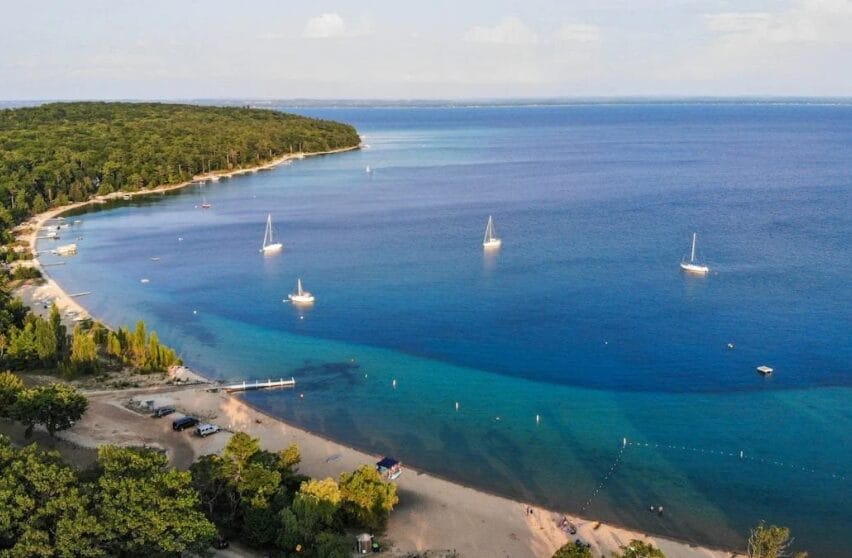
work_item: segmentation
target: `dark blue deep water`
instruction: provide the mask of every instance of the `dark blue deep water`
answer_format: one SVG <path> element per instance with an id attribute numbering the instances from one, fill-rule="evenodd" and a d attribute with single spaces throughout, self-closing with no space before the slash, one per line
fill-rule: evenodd
<path id="1" fill-rule="evenodd" d="M 76 229 L 81 253 L 50 273 L 70 291 L 94 291 L 80 302 L 113 325 L 144 317 L 194 367 L 215 378 L 297 376 L 297 391 L 248 394 L 248 401 L 311 430 L 483 489 L 695 542 L 742 547 L 749 527 L 761 519 L 791 527 L 799 543 L 817 556 L 841 556 L 852 544 L 852 483 L 852 162 L 852 105 L 692 104 L 688 103 L 464 108 L 311 108 L 298 112 L 353 123 L 365 137 L 363 151 L 318 158 L 149 200 L 85 213 Z M 687 277 L 678 269 L 694 231 L 699 235 L 699 256 L 712 270 L 706 277 Z M 271 212 L 285 251 L 272 259 L 258 255 L 266 214 Z M 282 302 L 299 276 L 317 297 L 315 307 L 302 311 Z M 481 234 L 490 213 L 504 245 L 495 255 L 483 255 Z M 618 455 L 625 437 L 629 442 L 611 479 L 588 501 Z M 754 373 L 760 363 L 776 368 L 770 379 Z M 646 512 L 650 504 L 666 505 L 662 519 Z M 204 195 L 214 208 L 197 209 Z"/>

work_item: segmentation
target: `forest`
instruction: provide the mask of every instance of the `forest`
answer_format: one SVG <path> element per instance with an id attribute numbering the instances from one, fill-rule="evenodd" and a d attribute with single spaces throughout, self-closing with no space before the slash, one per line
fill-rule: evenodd
<path id="1" fill-rule="evenodd" d="M 290 153 L 312 153 L 357 146 L 360 141 L 357 131 L 350 125 L 261 109 L 154 103 L 75 102 L 46 104 L 41 106 L 0 110 L 0 227 L 6 231 L 32 214 L 54 207 L 119 190 L 132 191 L 185 181 L 200 173 L 231 170 L 257 165 Z"/>

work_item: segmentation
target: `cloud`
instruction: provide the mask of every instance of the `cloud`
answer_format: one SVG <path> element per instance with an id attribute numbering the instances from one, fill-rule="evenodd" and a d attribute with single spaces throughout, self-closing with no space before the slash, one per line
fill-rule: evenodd
<path id="1" fill-rule="evenodd" d="M 722 33 L 746 32 L 764 28 L 768 25 L 772 18 L 771 14 L 763 12 L 724 12 L 726 13 L 709 14 L 704 16 L 706 26 L 710 31 Z"/>
<path id="2" fill-rule="evenodd" d="M 600 38 L 600 30 L 598 26 L 590 24 L 572 23 L 567 23 L 561 25 L 556 34 L 556 40 L 565 42 L 594 43 L 599 42 Z"/>
<path id="3" fill-rule="evenodd" d="M 324 13 L 308 20 L 302 34 L 302 38 L 324 38 L 347 37 L 363 36 L 369 34 L 369 25 L 363 21 L 357 26 L 352 26 L 346 23 L 342 17 L 337 13 Z"/>
<path id="4" fill-rule="evenodd" d="M 534 44 L 538 42 L 538 37 L 536 33 L 528 27 L 519 19 L 515 17 L 504 17 L 498 24 L 492 27 L 475 26 L 467 30 L 464 35 L 464 40 L 468 42 L 514 45 Z"/>
<path id="5" fill-rule="evenodd" d="M 708 30 L 721 34 L 726 38 L 743 42 L 764 43 L 845 43 L 852 42 L 852 2 L 845 0 L 799 0 L 783 11 L 774 13 L 762 12 L 727 12 L 704 15 L 705 23 Z"/>

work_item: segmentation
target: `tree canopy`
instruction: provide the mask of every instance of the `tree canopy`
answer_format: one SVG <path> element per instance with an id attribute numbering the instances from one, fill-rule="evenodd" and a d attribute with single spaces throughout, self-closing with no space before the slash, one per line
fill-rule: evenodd
<path id="1" fill-rule="evenodd" d="M 119 190 L 135 190 L 184 181 L 204 172 L 229 170 L 259 164 L 293 152 L 310 153 L 357 146 L 360 140 L 353 126 L 268 110 L 241 108 L 152 103 L 75 102 L 71 103 L 52 103 L 34 107 L 0 110 L 0 226 L 10 227 L 35 212 Z"/>
<path id="2" fill-rule="evenodd" d="M 620 547 L 622 552 L 619 558 L 665 558 L 665 554 L 658 548 L 649 543 L 635 539 L 632 539 L 628 545 Z"/>
<path id="3" fill-rule="evenodd" d="M 20 391 L 11 409 L 11 416 L 27 426 L 28 436 L 36 424 L 42 424 L 52 437 L 56 431 L 67 429 L 82 417 L 88 406 L 88 400 L 75 388 L 65 384 L 54 383 L 49 385 L 40 386 Z"/>
<path id="4" fill-rule="evenodd" d="M 5 502 L 0 508 L 0 556 L 21 557 L 50 557 L 59 556 L 104 557 L 204 555 L 215 537 L 215 528 L 198 509 L 198 496 L 191 486 L 189 473 L 166 469 L 166 457 L 150 450 L 104 446 L 99 450 L 98 465 L 91 480 L 84 480 L 54 452 L 40 452 L 34 444 L 21 449 L 14 449 L 5 437 L 0 436 L 0 502 Z"/>
<path id="5" fill-rule="evenodd" d="M 592 553 L 589 546 L 579 541 L 573 541 L 567 543 L 558 549 L 554 554 L 552 558 L 592 558 Z"/>
<path id="6" fill-rule="evenodd" d="M 794 540 L 791 536 L 790 528 L 773 525 L 766 525 L 765 521 L 760 521 L 758 525 L 751 531 L 748 541 L 748 546 L 747 550 L 749 558 L 785 558 L 791 556 L 798 558 L 806 558 L 807 552 L 801 551 L 793 553 L 789 550 Z"/>

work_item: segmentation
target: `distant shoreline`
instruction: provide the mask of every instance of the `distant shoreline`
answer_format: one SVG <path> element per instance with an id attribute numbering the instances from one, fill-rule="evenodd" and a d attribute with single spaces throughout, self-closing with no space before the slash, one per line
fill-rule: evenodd
<path id="1" fill-rule="evenodd" d="M 486 519 L 476 520 L 474 531 L 457 533 L 435 532 L 425 539 L 426 548 L 439 548 L 455 535 L 463 539 L 487 541 L 493 536 L 491 523 L 494 514 L 512 517 L 512 525 L 516 525 L 516 515 L 520 516 L 529 530 L 530 541 L 529 552 L 531 556 L 549 558 L 556 549 L 570 539 L 559 529 L 554 517 L 561 517 L 561 513 L 533 506 L 534 514 L 525 515 L 526 505 L 510 498 L 412 469 L 402 487 L 415 493 L 415 499 L 442 501 L 442 507 L 431 507 L 395 528 L 393 513 L 389 530 L 394 539 L 406 540 L 418 534 L 412 531 L 420 520 L 439 524 L 450 508 L 472 508 L 465 513 L 472 514 L 481 513 Z M 39 231 L 46 222 L 78 209 L 124 198 L 159 194 L 184 188 L 200 181 L 214 180 L 270 169 L 294 159 L 345 152 L 360 149 L 359 145 L 325 152 L 288 154 L 261 165 L 224 172 L 206 173 L 179 184 L 166 185 L 138 192 L 117 192 L 49 210 L 33 217 L 19 227 L 33 227 L 23 238 L 36 256 L 30 263 L 42 271 L 46 284 L 31 290 L 24 286 L 16 292 L 26 292 L 30 307 L 36 291 L 53 299 L 65 317 L 70 310 L 82 317 L 92 316 L 55 282 L 44 269 L 36 251 L 36 241 Z M 713 549 L 596 521 L 571 514 L 564 514 L 579 527 L 578 536 L 591 543 L 605 555 L 617 549 L 620 541 L 626 544 L 633 537 L 662 547 L 670 558 L 724 558 L 739 554 L 728 550 Z M 251 433 L 262 430 L 254 417 L 266 417 L 283 430 L 290 429 L 303 433 L 299 444 L 309 445 L 311 454 L 326 452 L 351 456 L 352 460 L 372 459 L 369 453 L 293 425 L 250 404 L 241 398 L 228 395 L 227 398 L 253 413 L 253 419 L 245 421 L 244 428 Z M 188 398 L 182 402 L 187 411 L 201 412 L 203 402 Z M 318 461 L 316 467 L 324 472 L 332 463 Z M 215 385 L 214 381 L 194 371 L 199 380 Z M 219 401 L 220 410 L 230 409 L 232 405 Z M 475 501 L 483 509 L 480 513 L 470 501 Z M 214 405 L 212 400 L 203 404 Z"/>

